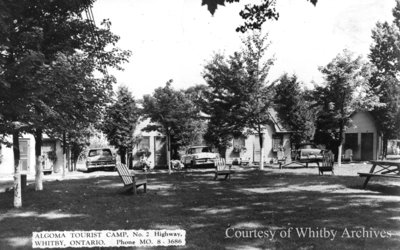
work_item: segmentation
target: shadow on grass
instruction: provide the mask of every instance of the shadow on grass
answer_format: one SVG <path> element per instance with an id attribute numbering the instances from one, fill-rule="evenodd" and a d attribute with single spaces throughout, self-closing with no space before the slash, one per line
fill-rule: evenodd
<path id="1" fill-rule="evenodd" d="M 192 170 L 185 173 L 162 174 L 152 173 L 148 175 L 148 193 L 144 194 L 143 189 L 139 189 L 139 195 L 119 195 L 122 184 L 118 176 L 95 177 L 86 179 L 46 182 L 44 191 L 36 192 L 30 187 L 23 191 L 23 208 L 19 209 L 12 208 L 13 193 L 0 193 L 0 249 L 25 249 L 31 247 L 31 232 L 43 231 L 146 229 L 183 229 L 187 231 L 186 249 L 242 249 L 246 248 L 275 249 L 399 249 L 400 222 L 400 187 L 387 181 L 372 182 L 367 190 L 361 190 L 363 179 L 358 177 L 338 176 L 324 176 L 268 171 L 241 171 L 232 176 L 232 181 L 213 181 L 214 172 L 205 170 Z M 226 232 L 228 228 L 284 231 L 290 228 L 308 228 L 317 230 L 326 228 L 338 231 L 338 236 L 333 240 L 322 237 L 300 237 L 294 234 L 290 237 L 260 238 L 226 238 Z M 339 237 L 344 230 L 358 230 L 362 228 L 370 230 L 390 231 L 393 235 L 389 238 L 364 237 L 360 238 Z"/>

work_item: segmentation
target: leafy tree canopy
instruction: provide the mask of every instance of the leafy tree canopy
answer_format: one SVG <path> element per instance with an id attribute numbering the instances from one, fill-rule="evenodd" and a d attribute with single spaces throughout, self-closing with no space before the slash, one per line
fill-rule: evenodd
<path id="1" fill-rule="evenodd" d="M 208 128 L 205 137 L 206 141 L 212 144 L 218 148 L 220 152 L 230 145 L 231 137 L 237 135 L 241 135 L 245 127 L 244 112 L 240 112 L 241 108 L 241 94 L 245 90 L 244 63 L 241 53 L 235 53 L 228 58 L 221 54 L 215 54 L 211 61 L 206 64 L 203 74 L 203 76 L 207 83 L 208 87 L 204 93 L 204 97 L 202 105 L 203 112 L 208 115 L 209 121 Z"/>
<path id="2" fill-rule="evenodd" d="M 322 144 L 330 144 L 325 139 L 321 139 L 323 135 L 329 136 L 334 146 L 338 146 L 342 144 L 343 139 L 343 135 L 345 128 L 351 125 L 351 116 L 357 111 L 368 111 L 381 104 L 378 97 L 371 91 L 368 82 L 371 76 L 371 65 L 366 62 L 360 57 L 355 57 L 354 54 L 344 49 L 343 53 L 339 54 L 326 66 L 319 69 L 324 75 L 326 85 L 315 88 L 314 98 L 319 106 L 320 110 L 318 114 L 317 127 L 317 135 L 316 142 L 320 139 Z"/>
<path id="3" fill-rule="evenodd" d="M 139 110 L 137 106 L 136 102 L 132 94 L 126 86 L 120 86 L 117 91 L 116 101 L 106 109 L 106 113 L 102 124 L 101 129 L 105 134 L 111 145 L 119 148 L 121 155 L 121 159 L 124 164 L 124 160 L 126 150 L 132 148 L 134 143 L 134 131 L 136 127 L 137 122 L 139 118 Z"/>
<path id="4" fill-rule="evenodd" d="M 315 129 L 314 123 L 316 118 L 314 110 L 311 108 L 311 104 L 307 99 L 307 93 L 302 87 L 296 75 L 289 76 L 288 74 L 284 74 L 279 79 L 275 86 L 274 106 L 277 112 L 279 121 L 289 130 L 294 132 L 292 136 L 292 143 L 298 144 L 304 141 L 310 141 L 313 137 Z"/>
<path id="5" fill-rule="evenodd" d="M 171 87 L 172 80 L 169 80 L 164 87 L 157 88 L 152 95 L 144 95 L 142 103 L 142 112 L 143 118 L 149 118 L 151 123 L 142 130 L 147 131 L 158 131 L 167 136 L 167 163 L 170 167 L 169 161 L 170 157 L 171 147 L 176 151 L 179 146 L 187 144 L 190 140 L 188 137 L 194 133 L 194 131 L 198 125 L 194 121 L 199 115 L 198 109 L 183 91 L 176 90 Z"/>
<path id="6" fill-rule="evenodd" d="M 258 33 L 254 33 L 243 40 L 243 48 L 240 52 L 236 52 L 228 58 L 220 54 L 216 54 L 210 62 L 205 67 L 203 76 L 206 81 L 209 88 L 205 93 L 204 112 L 209 115 L 210 119 L 207 132 L 205 135 L 206 139 L 214 144 L 220 151 L 223 155 L 227 146 L 230 146 L 232 137 L 243 134 L 247 128 L 250 133 L 256 133 L 260 139 L 260 148 L 263 148 L 263 134 L 266 126 L 272 122 L 269 110 L 272 106 L 273 88 L 268 84 L 267 79 L 270 67 L 274 64 L 274 58 L 268 58 L 267 53 L 269 45 L 268 40 L 268 36 Z M 262 159 L 260 163 L 260 169 L 263 165 Z"/>
<path id="7" fill-rule="evenodd" d="M 276 3 L 276 0 L 261 0 L 261 2 L 256 4 L 250 4 L 246 5 L 244 9 L 239 12 L 240 16 L 244 19 L 245 23 L 237 28 L 236 31 L 245 32 L 249 30 L 261 29 L 262 24 L 266 22 L 267 20 L 271 19 L 278 20 L 279 14 L 275 7 Z M 240 0 L 202 0 L 202 5 L 207 5 L 209 11 L 213 16 L 219 5 L 224 6 L 226 1 L 228 3 L 240 2 Z M 315 6 L 318 0 L 306 0 L 311 3 Z"/>
<path id="8" fill-rule="evenodd" d="M 26 127 L 37 127 L 66 128 L 77 120 L 82 121 L 93 121 L 94 115 L 101 113 L 99 107 L 106 103 L 114 78 L 107 73 L 107 67 L 121 68 L 119 64 L 126 61 L 131 52 L 113 47 L 120 37 L 110 33 L 110 21 L 103 22 L 103 28 L 96 27 L 91 21 L 83 18 L 80 14 L 92 4 L 93 0 L 77 1 L 23 1 L 6 1 L 1 3 L 14 7 L 2 9 L 0 35 L 1 39 L 0 68 L 4 71 L 0 76 L 0 81 L 4 83 L 0 96 L 0 106 L 2 106 L 2 117 L 13 124 L 22 123 Z M 94 71 L 100 72 L 98 79 L 93 76 Z M 7 129 L 13 130 L 15 126 Z"/>
<path id="9" fill-rule="evenodd" d="M 386 155 L 387 143 L 388 139 L 400 138 L 400 108 L 399 104 L 400 88 L 400 1 L 396 0 L 396 5 L 392 12 L 394 17 L 392 25 L 387 22 L 378 22 L 372 32 L 373 43 L 371 44 L 369 57 L 372 64 L 375 66 L 376 70 L 374 71 L 370 80 L 370 85 L 375 94 L 380 97 L 380 102 L 387 104 L 384 106 L 376 107 L 372 112 L 378 123 L 383 136 L 383 154 Z"/>

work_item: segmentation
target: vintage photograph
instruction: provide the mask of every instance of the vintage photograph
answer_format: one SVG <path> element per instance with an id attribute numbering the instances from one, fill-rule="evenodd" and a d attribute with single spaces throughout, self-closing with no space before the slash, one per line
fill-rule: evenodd
<path id="1" fill-rule="evenodd" d="M 0 249 L 222 249 L 235 250 L 400 249 L 400 0 L 0 0 Z"/>

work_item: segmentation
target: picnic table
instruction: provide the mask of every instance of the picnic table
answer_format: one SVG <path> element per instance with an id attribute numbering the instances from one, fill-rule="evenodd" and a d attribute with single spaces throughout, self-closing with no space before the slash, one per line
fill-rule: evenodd
<path id="1" fill-rule="evenodd" d="M 358 173 L 360 177 L 366 177 L 363 187 L 365 189 L 371 177 L 379 177 L 396 178 L 400 178 L 400 161 L 392 160 L 371 160 L 372 166 L 369 172 L 370 173 Z"/>

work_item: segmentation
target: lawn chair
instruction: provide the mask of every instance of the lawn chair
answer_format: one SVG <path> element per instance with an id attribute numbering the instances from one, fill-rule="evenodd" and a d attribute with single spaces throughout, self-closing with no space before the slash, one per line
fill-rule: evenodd
<path id="1" fill-rule="evenodd" d="M 225 176 L 224 180 L 230 180 L 231 178 L 231 174 L 235 173 L 233 172 L 235 171 L 231 170 L 232 165 L 230 164 L 231 165 L 226 164 L 225 159 L 221 158 L 220 158 L 215 161 L 215 175 L 214 180 L 217 180 L 218 176 L 221 175 Z"/>
<path id="2" fill-rule="evenodd" d="M 321 163 L 322 164 L 318 166 L 319 171 L 319 175 L 323 175 L 323 172 L 332 172 L 332 175 L 334 175 L 334 154 L 330 151 L 324 153 L 323 158 Z"/>
<path id="3" fill-rule="evenodd" d="M 132 192 L 132 190 L 134 194 L 137 194 L 137 188 L 141 186 L 143 186 L 144 190 L 144 193 L 146 193 L 147 183 L 147 178 L 146 174 L 143 174 L 135 176 L 134 172 L 129 170 L 126 165 L 121 163 L 117 163 L 116 166 L 117 171 L 124 185 L 122 192 Z M 139 178 L 140 175 L 143 178 Z"/>

